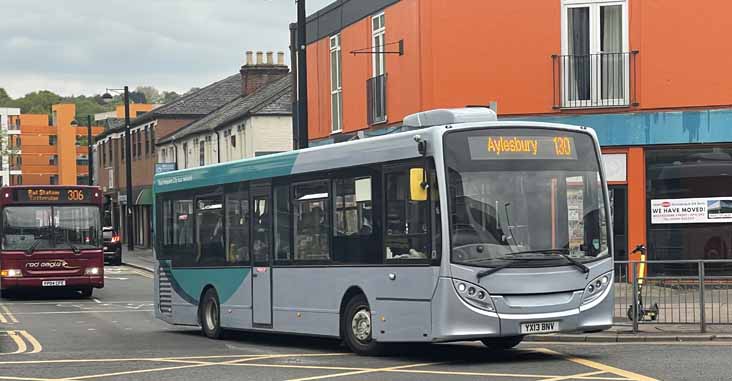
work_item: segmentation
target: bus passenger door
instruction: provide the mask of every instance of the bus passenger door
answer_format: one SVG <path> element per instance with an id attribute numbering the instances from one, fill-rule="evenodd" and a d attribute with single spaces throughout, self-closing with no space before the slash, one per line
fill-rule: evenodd
<path id="1" fill-rule="evenodd" d="M 252 292 L 253 326 L 272 326 L 272 281 L 270 260 L 271 256 L 272 214 L 272 206 L 270 194 L 270 184 L 253 184 L 251 190 L 251 205 L 252 221 L 251 248 L 253 264 L 252 273 Z"/>

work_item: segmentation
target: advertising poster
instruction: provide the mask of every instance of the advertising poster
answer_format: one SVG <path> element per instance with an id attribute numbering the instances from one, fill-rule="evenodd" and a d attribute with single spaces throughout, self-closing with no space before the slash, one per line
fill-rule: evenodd
<path id="1" fill-rule="evenodd" d="M 651 200 L 651 220 L 652 224 L 703 223 L 732 223 L 732 196 L 728 197 L 700 198 L 670 199 Z"/>

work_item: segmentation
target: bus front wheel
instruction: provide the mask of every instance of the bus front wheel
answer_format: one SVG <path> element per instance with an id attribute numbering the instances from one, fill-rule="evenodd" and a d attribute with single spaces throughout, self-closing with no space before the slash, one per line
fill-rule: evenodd
<path id="1" fill-rule="evenodd" d="M 79 290 L 82 298 L 90 298 L 93 294 L 93 288 L 91 287 L 85 287 Z"/>
<path id="2" fill-rule="evenodd" d="M 219 339 L 223 338 L 223 330 L 220 325 L 220 303 L 216 292 L 213 288 L 209 288 L 205 293 L 201 301 L 199 309 L 199 319 L 202 329 L 202 331 L 206 337 L 213 339 Z"/>
<path id="3" fill-rule="evenodd" d="M 383 352 L 384 345 L 373 340 L 372 333 L 371 311 L 367 300 L 364 295 L 357 295 L 350 299 L 346 306 L 342 323 L 344 339 L 349 348 L 355 353 L 361 355 L 377 355 Z"/>
<path id="4" fill-rule="evenodd" d="M 522 342 L 524 336 L 511 336 L 509 337 L 486 338 L 481 340 L 483 344 L 487 347 L 491 349 L 498 350 L 505 350 L 513 348 Z"/>

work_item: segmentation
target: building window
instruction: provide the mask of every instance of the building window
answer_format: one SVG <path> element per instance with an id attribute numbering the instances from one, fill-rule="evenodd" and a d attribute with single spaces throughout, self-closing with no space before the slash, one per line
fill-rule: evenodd
<path id="1" fill-rule="evenodd" d="M 57 185 L 58 183 L 58 175 L 51 175 L 49 181 L 51 186 L 52 185 Z"/>
<path id="2" fill-rule="evenodd" d="M 629 63 L 626 2 L 624 0 L 613 2 L 590 0 L 582 3 L 575 1 L 570 2 L 566 0 L 562 15 L 562 58 L 558 68 L 563 79 L 562 86 L 566 87 L 562 94 L 562 107 L 620 106 L 627 105 L 629 94 Z"/>
<path id="3" fill-rule="evenodd" d="M 188 145 L 187 143 L 183 143 L 182 150 L 183 150 L 183 154 L 184 164 L 183 168 L 188 168 Z"/>
<path id="4" fill-rule="evenodd" d="M 142 147 L 141 143 L 142 139 L 142 130 L 138 130 L 136 133 L 136 150 L 137 156 L 138 158 L 142 156 Z"/>
<path id="5" fill-rule="evenodd" d="M 330 54 L 331 84 L 332 133 L 340 132 L 342 129 L 342 91 L 341 54 L 340 33 L 330 38 Z"/>
<path id="6" fill-rule="evenodd" d="M 151 153 L 154 153 L 155 151 L 155 130 L 154 126 L 151 125 L 150 130 L 150 149 Z"/>
<path id="7" fill-rule="evenodd" d="M 54 166 L 58 165 L 58 155 L 53 155 L 49 157 L 49 165 Z"/>
<path id="8" fill-rule="evenodd" d="M 691 148 L 669 148 L 649 149 L 645 150 L 648 217 L 648 251 L 653 259 L 664 260 L 732 260 L 732 197 L 727 180 L 732 172 L 732 146 L 704 146 Z M 696 274 L 698 264 L 660 263 L 648 268 L 648 275 L 655 276 Z M 709 263 L 706 269 L 708 275 L 731 276 L 732 270 L 728 266 Z"/>
<path id="9" fill-rule="evenodd" d="M 204 166 L 205 164 L 205 144 L 204 140 L 201 140 L 199 143 L 199 166 Z"/>
<path id="10" fill-rule="evenodd" d="M 121 157 L 121 161 L 125 161 L 126 159 L 125 148 L 126 150 L 126 138 L 120 138 L 122 139 L 118 139 L 118 144 L 120 147 Z"/>
<path id="11" fill-rule="evenodd" d="M 57 136 L 55 135 L 49 135 L 49 145 L 51 146 L 55 146 L 57 143 Z"/>
<path id="12" fill-rule="evenodd" d="M 368 124 L 382 123 L 386 121 L 386 78 L 385 55 L 385 15 L 382 13 L 372 17 L 372 51 L 374 52 L 372 60 L 372 78 L 367 81 L 367 93 L 368 111 L 367 109 Z"/>
<path id="13" fill-rule="evenodd" d="M 98 151 L 101 155 L 101 162 L 102 166 L 106 165 L 106 143 L 103 142 L 98 145 L 99 148 Z"/>
<path id="14" fill-rule="evenodd" d="M 231 137 L 231 144 L 232 148 L 236 148 L 237 141 L 236 140 L 236 135 L 232 134 Z"/>
<path id="15" fill-rule="evenodd" d="M 88 165 L 88 156 L 86 155 L 77 155 L 76 161 L 77 165 L 81 165 L 86 166 Z"/>
<path id="16" fill-rule="evenodd" d="M 145 127 L 144 134 L 144 147 L 146 156 L 149 155 L 150 151 L 149 131 L 149 127 Z"/>
<path id="17" fill-rule="evenodd" d="M 160 162 L 163 163 L 167 162 L 167 151 L 165 150 L 164 149 L 161 153 L 161 155 Z"/>
<path id="18" fill-rule="evenodd" d="M 21 147 L 21 138 L 20 136 L 16 136 L 15 143 L 16 141 L 15 148 L 20 149 Z"/>

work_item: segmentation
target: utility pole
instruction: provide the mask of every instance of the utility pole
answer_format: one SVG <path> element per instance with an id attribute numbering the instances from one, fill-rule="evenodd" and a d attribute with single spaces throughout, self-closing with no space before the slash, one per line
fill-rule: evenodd
<path id="1" fill-rule="evenodd" d="M 129 252 L 134 250 L 133 214 L 133 209 L 132 204 L 133 200 L 132 191 L 132 172 L 131 139 L 129 105 L 129 93 L 128 86 L 124 86 L 125 121 L 125 145 L 126 167 L 126 190 L 127 198 L 126 202 L 127 216 L 126 230 L 127 230 L 127 244 Z"/>
<path id="2" fill-rule="evenodd" d="M 298 54 L 297 61 L 298 67 L 297 71 L 298 101 L 298 110 L 297 114 L 298 126 L 298 149 L 308 148 L 308 111 L 307 88 L 307 83 L 306 24 L 306 0 L 297 0 L 297 48 Z"/>

